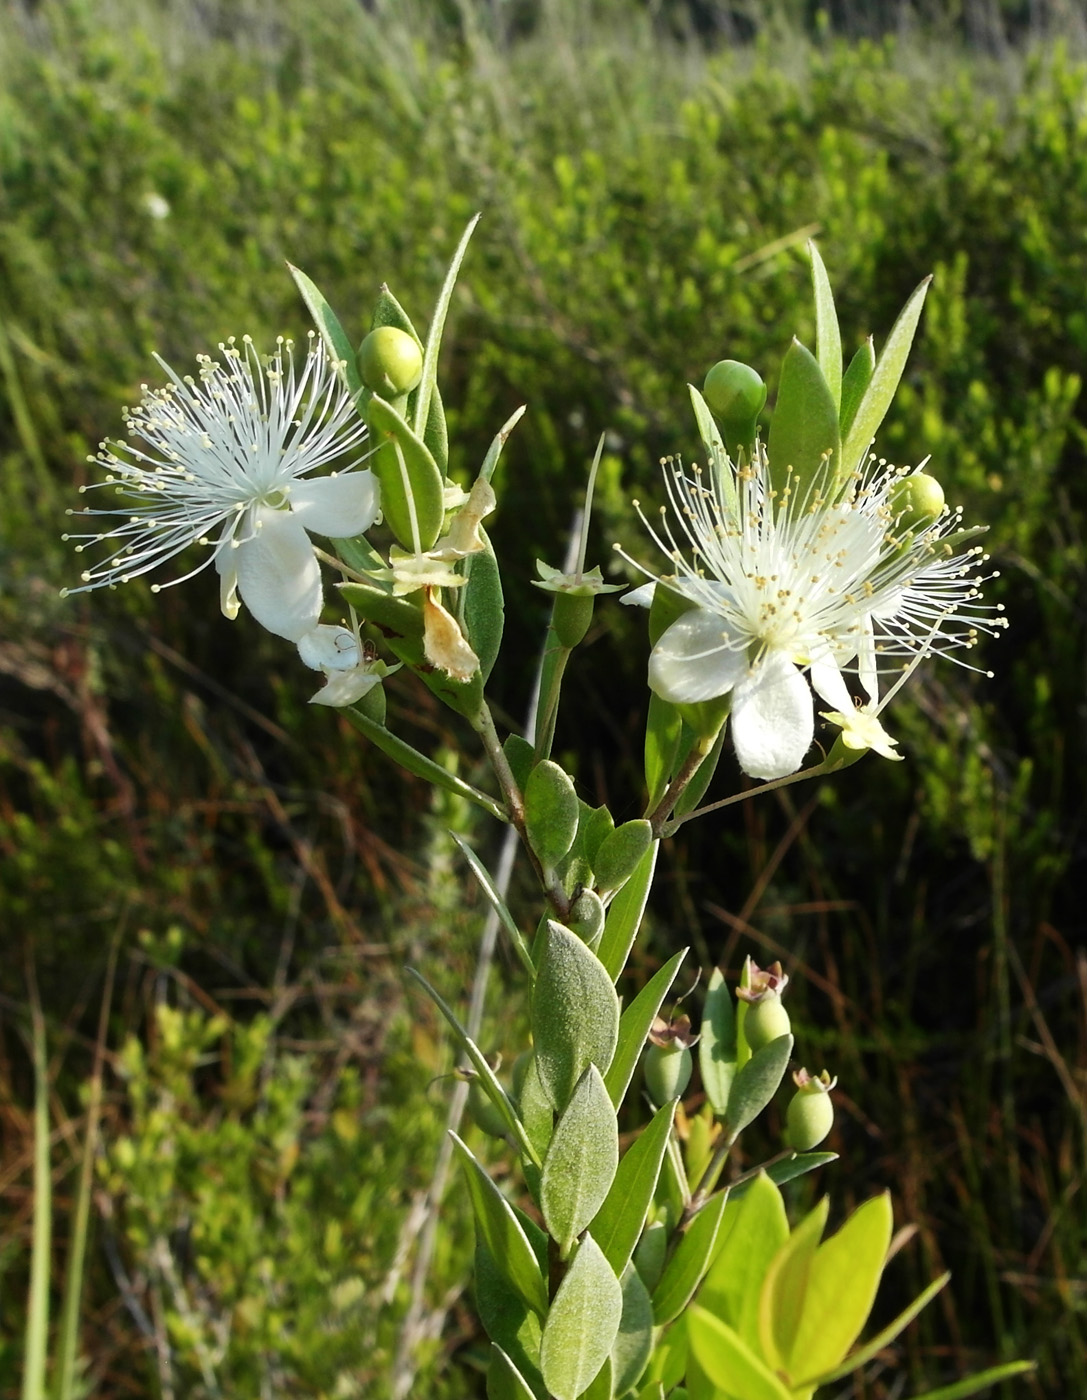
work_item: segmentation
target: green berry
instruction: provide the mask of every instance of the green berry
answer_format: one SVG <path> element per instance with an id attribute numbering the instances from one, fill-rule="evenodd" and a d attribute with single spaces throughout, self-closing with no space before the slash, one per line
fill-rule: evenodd
<path id="1" fill-rule="evenodd" d="M 743 1032 L 751 1051 L 755 1052 L 782 1036 L 790 1033 L 791 1025 L 789 1014 L 783 1005 L 779 993 L 767 990 L 760 999 L 748 1004 L 743 1024 Z"/>
<path id="2" fill-rule="evenodd" d="M 643 1061 L 646 1087 L 654 1103 L 660 1105 L 682 1096 L 691 1078 L 693 1058 L 689 1049 L 684 1046 L 671 1045 L 667 1047 L 649 1044 Z"/>
<path id="3" fill-rule="evenodd" d="M 812 1150 L 828 1136 L 834 1121 L 834 1108 L 828 1089 L 820 1086 L 800 1088 L 790 1102 L 786 1114 L 785 1142 L 790 1149 L 798 1153 Z"/>
<path id="4" fill-rule="evenodd" d="M 394 399 L 407 394 L 419 384 L 422 373 L 422 352 L 415 338 L 396 327 L 384 326 L 371 331 L 362 342 L 358 354 L 358 366 L 360 375 L 366 387 L 385 398 Z"/>

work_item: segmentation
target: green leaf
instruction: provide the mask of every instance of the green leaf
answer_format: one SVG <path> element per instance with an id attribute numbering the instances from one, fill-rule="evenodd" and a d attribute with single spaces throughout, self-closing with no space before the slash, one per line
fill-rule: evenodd
<path id="1" fill-rule="evenodd" d="M 699 1306 L 695 1306 L 689 1312 L 686 1323 L 690 1346 L 704 1372 L 727 1395 L 742 1395 L 745 1400 L 792 1400 L 790 1393 L 767 1365 L 732 1328 Z"/>
<path id="2" fill-rule="evenodd" d="M 460 567 L 467 581 L 457 597 L 458 614 L 465 636 L 479 660 L 481 677 L 484 685 L 489 678 L 500 650 L 504 626 L 504 599 L 500 571 L 491 542 L 485 531 L 481 527 L 479 532 L 485 546 L 484 550 L 466 557 Z"/>
<path id="3" fill-rule="evenodd" d="M 707 453 L 708 463 L 720 496 L 728 512 L 736 519 L 739 515 L 739 506 L 734 476 L 730 466 L 727 452 L 716 422 L 701 392 L 693 385 L 688 384 L 688 388 L 700 437 Z"/>
<path id="4" fill-rule="evenodd" d="M 702 1285 L 699 1304 L 735 1330 L 746 1343 L 758 1349 L 759 1296 L 763 1280 L 773 1257 L 789 1237 L 789 1226 L 782 1195 L 764 1173 L 759 1173 L 747 1186 L 739 1200 L 735 1202 L 731 1193 L 720 1234 L 718 1251 Z"/>
<path id="5" fill-rule="evenodd" d="M 875 366 L 875 356 L 873 339 L 870 335 L 852 358 L 843 378 L 840 414 L 840 430 L 843 440 L 847 439 L 861 401 L 870 383 Z"/>
<path id="6" fill-rule="evenodd" d="M 662 1106 L 620 1160 L 611 1188 L 589 1228 L 615 1273 L 621 1277 L 629 1262 L 640 1237 L 656 1186 L 674 1117 L 676 1102 Z"/>
<path id="7" fill-rule="evenodd" d="M 663 1384 L 659 1381 L 652 1381 L 639 1392 L 638 1400 L 665 1400 Z"/>
<path id="8" fill-rule="evenodd" d="M 576 1400 L 593 1379 L 610 1353 L 622 1316 L 623 1296 L 620 1284 L 591 1235 L 586 1235 L 556 1293 L 545 1323 L 541 1348 L 541 1372 L 549 1394 L 556 1400 Z"/>
<path id="9" fill-rule="evenodd" d="M 614 982 L 623 970 L 638 932 L 652 882 L 659 842 L 654 842 L 642 858 L 637 869 L 611 902 L 599 951 L 600 959 Z"/>
<path id="10" fill-rule="evenodd" d="M 454 1148 L 464 1167 L 477 1228 L 495 1264 L 520 1297 L 542 1318 L 548 1311 L 547 1285 L 536 1254 L 512 1207 L 484 1169 L 457 1135 L 451 1132 Z"/>
<path id="11" fill-rule="evenodd" d="M 614 1105 L 618 1108 L 622 1102 L 645 1044 L 652 1022 L 669 991 L 688 950 L 683 949 L 672 956 L 644 987 L 620 1018 L 616 1051 L 605 1077 L 605 1084 Z"/>
<path id="12" fill-rule="evenodd" d="M 364 392 L 357 365 L 354 347 L 335 314 L 319 290 L 309 277 L 298 268 L 288 263 L 287 267 L 301 295 L 332 360 L 340 367 L 341 376 L 348 390 L 354 395 L 359 396 Z"/>
<path id="13" fill-rule="evenodd" d="M 451 830 L 450 835 L 460 849 L 520 958 L 529 977 L 530 985 L 535 976 L 535 968 L 530 951 L 524 938 L 490 874 L 477 855 L 462 837 Z"/>
<path id="14" fill-rule="evenodd" d="M 580 814 L 578 838 L 585 859 L 594 869 L 596 857 L 602 843 L 615 829 L 614 819 L 606 806 L 592 808 L 583 803 Z"/>
<path id="15" fill-rule="evenodd" d="M 793 1049 L 793 1036 L 786 1034 L 770 1042 L 753 1055 L 735 1076 L 729 1096 L 725 1119 L 732 1133 L 739 1133 L 762 1112 L 772 1099 L 784 1076 Z"/>
<path id="16" fill-rule="evenodd" d="M 618 889 L 633 875 L 653 843 L 653 828 L 647 819 L 633 819 L 617 827 L 602 840 L 597 851 L 593 866 L 598 888 L 607 891 Z"/>
<path id="17" fill-rule="evenodd" d="M 429 422 L 432 396 L 436 386 L 438 358 L 442 336 L 456 280 L 471 237 L 481 216 L 477 213 L 470 221 L 463 234 L 451 262 L 439 294 L 425 346 L 422 376 L 418 390 L 415 409 L 415 432 L 422 437 Z"/>
<path id="18" fill-rule="evenodd" d="M 676 804 L 673 814 L 675 818 L 685 817 L 696 808 L 703 798 L 714 775 L 724 749 L 726 730 L 722 719 L 721 727 L 717 731 L 716 738 L 710 751 L 704 758 Z M 731 710 L 732 694 L 721 698 L 718 704 L 727 712 Z M 690 707 L 681 707 L 684 711 Z"/>
<path id="19" fill-rule="evenodd" d="M 611 1351 L 611 1369 L 614 1394 L 624 1396 L 642 1375 L 653 1349 L 654 1317 L 651 1298 L 636 1270 L 628 1266 L 621 1279 L 623 1307 L 619 1330 Z"/>
<path id="20" fill-rule="evenodd" d="M 811 1265 L 825 1224 L 829 1206 L 828 1198 L 824 1197 L 791 1233 L 770 1262 L 760 1293 L 759 1308 L 759 1338 L 762 1354 L 775 1369 L 785 1370 L 802 1317 Z"/>
<path id="21" fill-rule="evenodd" d="M 926 1392 L 915 1400 L 962 1400 L 1011 1377 L 1034 1371 L 1037 1363 L 1033 1361 L 1019 1360 L 994 1367 L 934 1391 Z"/>
<path id="22" fill-rule="evenodd" d="M 808 246 L 811 264 L 816 323 L 816 358 L 834 402 L 836 413 L 840 406 L 842 394 L 842 349 L 839 325 L 832 292 L 824 264 L 814 241 L 809 241 Z"/>
<path id="23" fill-rule="evenodd" d="M 843 475 L 847 476 L 858 468 L 889 408 L 899 384 L 912 344 L 931 277 L 927 277 L 915 290 L 900 313 L 876 362 L 871 379 L 858 406 L 844 443 L 841 456 Z"/>
<path id="24" fill-rule="evenodd" d="M 812 1152 L 796 1155 L 790 1158 L 769 1164 L 765 1169 L 765 1174 L 777 1185 L 783 1184 L 838 1159 L 838 1154 L 833 1152 Z"/>
<path id="25" fill-rule="evenodd" d="M 504 741 L 502 747 L 519 790 L 523 790 L 535 761 L 533 745 L 521 735 L 511 732 Z"/>
<path id="26" fill-rule="evenodd" d="M 826 1384 L 842 1378 L 865 1365 L 894 1340 L 938 1293 L 946 1286 L 951 1276 L 950 1272 L 946 1272 L 931 1284 L 887 1326 L 831 1371 L 818 1378 L 817 1385 Z"/>
<path id="27" fill-rule="evenodd" d="M 816 1251 L 808 1273 L 801 1315 L 787 1363 L 789 1371 L 797 1385 L 812 1384 L 817 1376 L 839 1364 L 862 1330 L 874 1303 L 892 1234 L 893 1216 L 889 1192 L 863 1203 L 835 1234 L 822 1243 Z"/>
<path id="28" fill-rule="evenodd" d="M 536 1062 L 542 1086 L 556 1111 L 563 1111 L 578 1080 L 591 1063 L 606 1074 L 614 1054 L 618 1035 L 619 1002 L 610 978 L 599 959 L 577 936 L 557 922 L 548 920 L 543 931 L 543 944 L 532 1001 L 532 1028 Z"/>
<path id="29" fill-rule="evenodd" d="M 790 499 L 800 505 L 809 491 L 825 489 L 837 478 L 840 456 L 838 407 L 815 357 L 795 337 L 783 361 L 777 399 L 770 425 L 767 447 L 772 483 L 778 492 L 790 491 Z"/>
<path id="30" fill-rule="evenodd" d="M 540 1080 L 536 1059 L 533 1054 L 530 1059 L 522 1084 L 519 1100 L 520 1115 L 527 1135 L 538 1153 L 540 1162 L 545 1155 L 554 1129 L 554 1110 Z"/>
<path id="31" fill-rule="evenodd" d="M 487 1334 L 503 1351 L 532 1390 L 543 1389 L 538 1369 L 539 1346 L 542 1333 L 539 1317 L 509 1285 L 483 1240 L 480 1236 L 476 1244 L 473 1277 L 473 1289 L 477 1312 Z"/>
<path id="32" fill-rule="evenodd" d="M 615 1112 L 598 1069 L 591 1063 L 578 1081 L 569 1102 L 556 1123 L 543 1166 L 540 1203 L 548 1233 L 558 1242 L 561 1257 L 565 1259 L 575 1239 L 596 1215 L 612 1186 L 618 1164 L 618 1130 Z"/>
<path id="33" fill-rule="evenodd" d="M 663 797 L 668 782 L 676 771 L 679 746 L 682 733 L 682 717 L 677 707 L 650 691 L 644 750 L 645 781 L 648 795 L 647 810 L 653 810 Z"/>
<path id="34" fill-rule="evenodd" d="M 507 821 L 504 811 L 494 799 L 476 789 L 459 777 L 419 752 L 384 726 L 371 719 L 355 705 L 344 709 L 348 721 L 388 756 L 406 770 L 447 791 L 473 802 L 501 821 Z"/>
<path id="35" fill-rule="evenodd" d="M 668 1262 L 653 1294 L 653 1308 L 657 1326 L 664 1326 L 678 1317 L 693 1296 L 704 1276 L 714 1253 L 727 1200 L 727 1191 L 722 1190 L 710 1198 L 693 1218 Z"/>
<path id="36" fill-rule="evenodd" d="M 594 1378 L 582 1393 L 580 1400 L 613 1400 L 613 1389 L 611 1357 L 605 1359 L 604 1363 Z"/>
<path id="37" fill-rule="evenodd" d="M 539 1400 L 538 1396 L 522 1375 L 511 1359 L 497 1343 L 492 1342 L 492 1359 L 487 1373 L 486 1388 L 487 1400 Z"/>
<path id="38" fill-rule="evenodd" d="M 423 343 L 403 306 L 391 291 L 386 283 L 380 286 L 371 319 L 370 329 L 375 330 L 389 325 L 403 331 L 414 339 L 422 349 Z"/>
<path id="39" fill-rule="evenodd" d="M 715 1114 L 720 1117 L 726 1113 L 731 1089 L 736 1073 L 736 1031 L 732 995 L 720 968 L 715 968 L 709 981 L 700 1029 L 699 1059 L 702 1084 Z"/>
<path id="40" fill-rule="evenodd" d="M 366 411 L 376 447 L 370 460 L 381 487 L 380 505 L 385 519 L 402 547 L 413 552 L 430 550 L 438 538 L 444 518 L 444 481 L 429 448 L 392 406 L 375 393 L 367 402 Z"/>
<path id="41" fill-rule="evenodd" d="M 427 993 L 449 1023 L 461 1048 L 472 1063 L 481 1086 L 506 1122 L 510 1132 L 523 1154 L 538 1166 L 542 1164 L 508 1096 L 485 1057 L 461 1024 L 452 1009 L 420 973 L 410 967 L 405 970 Z"/>
<path id="42" fill-rule="evenodd" d="M 545 759 L 533 768 L 524 789 L 525 828 L 529 843 L 545 870 L 552 870 L 570 850 L 577 832 L 579 813 L 579 803 L 572 779 L 558 764 Z"/>

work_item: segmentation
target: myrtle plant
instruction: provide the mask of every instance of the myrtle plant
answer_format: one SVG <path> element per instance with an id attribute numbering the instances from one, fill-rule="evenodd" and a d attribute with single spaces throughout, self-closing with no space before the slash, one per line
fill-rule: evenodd
<path id="1" fill-rule="evenodd" d="M 489 1400 L 802 1400 L 871 1360 L 947 1280 L 938 1278 L 894 1323 L 858 1347 L 892 1243 L 889 1197 L 866 1201 L 825 1241 L 826 1199 L 790 1227 L 779 1186 L 827 1164 L 835 1078 L 796 1055 L 782 966 L 707 969 L 697 1030 L 676 991 L 698 981 L 679 950 L 624 1005 L 616 989 L 641 928 L 661 840 L 700 815 L 787 784 L 835 775 L 867 753 L 900 761 L 884 712 L 906 679 L 927 658 L 965 659 L 980 637 L 1004 626 L 999 610 L 982 601 L 986 559 L 926 466 L 894 467 L 869 451 L 899 384 L 928 286 L 911 296 L 878 356 L 870 338 L 844 367 L 834 299 L 817 249 L 810 247 L 816 317 L 815 353 L 795 340 L 784 354 L 768 436 L 760 430 L 767 389 L 753 368 L 723 359 L 691 393 L 699 464 L 665 460 L 660 515 L 633 506 L 646 529 L 645 549 L 619 549 L 609 580 L 586 557 L 597 449 L 572 567 L 540 560 L 534 583 L 552 599 L 532 731 L 501 734 L 486 695 L 504 632 L 502 575 L 484 522 L 494 509 L 502 450 L 524 409 L 502 425 L 472 482 L 450 481 L 446 421 L 436 373 L 444 323 L 474 221 L 458 247 L 424 339 L 384 286 L 359 346 L 305 273 L 290 270 L 315 325 L 304 355 L 283 340 L 266 356 L 247 339 L 226 343 L 190 377 L 161 365 L 168 382 L 127 414 L 128 441 L 104 443 L 94 458 L 121 503 L 82 511 L 76 548 L 104 551 L 82 574 L 82 590 L 126 582 L 185 552 L 181 581 L 214 563 L 228 619 L 245 609 L 325 677 L 313 701 L 337 707 L 366 738 L 408 771 L 469 800 L 515 831 L 539 889 L 540 907 L 526 918 L 511 908 L 482 859 L 461 841 L 465 860 L 508 937 L 530 1011 L 531 1045 L 507 1048 L 508 1080 L 418 969 L 411 973 L 448 1022 L 471 1077 L 474 1118 L 510 1161 L 504 1189 L 464 1140 L 453 1140 L 476 1222 L 474 1301 L 490 1343 Z M 606 806 L 594 806 L 552 751 L 570 660 L 590 628 L 599 597 L 614 592 L 645 608 L 650 645 L 642 816 L 617 823 Z M 494 784 L 475 785 L 407 742 L 389 711 L 383 680 L 399 668 L 463 720 L 488 760 Z M 728 1162 L 736 1142 L 791 1081 L 780 1149 L 741 1175 Z M 727 743 L 744 777 L 733 791 L 711 793 Z M 1015 1366 L 960 1380 L 932 1396 L 973 1394 Z M 683 1107 L 696 1057 L 704 1107 L 688 1116 Z M 619 1115 L 643 1125 L 620 1154 Z M 336 580 L 330 619 L 325 579 Z"/>

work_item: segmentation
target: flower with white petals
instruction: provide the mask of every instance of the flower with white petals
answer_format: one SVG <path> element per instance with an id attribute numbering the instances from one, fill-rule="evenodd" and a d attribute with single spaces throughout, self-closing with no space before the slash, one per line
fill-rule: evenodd
<path id="1" fill-rule="evenodd" d="M 129 442 L 104 442 L 93 461 L 109 470 L 107 480 L 83 490 L 114 486 L 125 500 L 121 508 L 85 510 L 82 516 L 111 518 L 111 528 L 75 536 L 78 551 L 101 543 L 113 552 L 82 574 L 82 590 L 130 581 L 197 544 L 210 551 L 202 563 L 172 582 L 182 582 L 213 562 L 220 576 L 222 611 L 232 619 L 243 602 L 264 628 L 296 642 L 318 626 L 323 599 L 320 570 L 309 533 L 346 538 L 366 531 L 379 516 L 378 484 L 371 471 L 358 469 L 359 455 L 334 473 L 314 473 L 357 452 L 367 429 L 322 342 L 312 336 L 303 363 L 296 366 L 290 342 L 279 339 L 275 353 L 263 361 L 248 337 L 220 345 L 221 360 L 198 356 L 199 375 L 181 377 L 159 359 L 170 382 L 161 390 L 144 387 L 141 405 L 125 412 Z"/>
<path id="2" fill-rule="evenodd" d="M 312 669 L 323 671 L 326 684 L 310 698 L 310 703 L 336 707 L 352 706 L 378 685 L 384 678 L 400 669 L 400 664 L 389 666 L 377 659 L 369 644 L 360 642 L 356 633 L 345 627 L 321 624 L 298 640 L 298 651 L 303 662 Z"/>
<path id="3" fill-rule="evenodd" d="M 1006 624 L 981 604 L 976 566 L 985 559 L 975 547 L 956 557 L 952 550 L 964 537 L 958 515 L 945 511 L 918 524 L 897 507 L 903 483 L 911 474 L 874 460 L 829 501 L 816 483 L 807 490 L 774 491 L 764 450 L 757 444 L 752 463 L 737 467 L 725 460 L 720 477 L 711 480 L 671 459 L 662 463 L 676 531 L 664 509 L 659 533 L 642 518 L 657 545 L 671 559 L 674 570 L 658 580 L 692 605 L 660 637 L 650 657 L 650 688 L 673 704 L 691 704 L 730 694 L 732 737 L 740 765 L 748 775 L 770 781 L 798 770 L 814 736 L 813 690 L 832 706 L 848 747 L 872 748 L 890 757 L 893 743 L 877 720 L 878 674 L 897 658 L 954 653 Z M 842 673 L 855 671 L 872 704 L 855 713 Z"/>

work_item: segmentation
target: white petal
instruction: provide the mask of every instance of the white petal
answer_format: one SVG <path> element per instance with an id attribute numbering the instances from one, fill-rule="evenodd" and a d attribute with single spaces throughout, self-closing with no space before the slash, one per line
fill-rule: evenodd
<path id="1" fill-rule="evenodd" d="M 353 669 L 359 662 L 359 650 L 354 634 L 346 627 L 321 624 L 298 639 L 298 650 L 303 663 L 314 670 L 345 671 Z"/>
<path id="2" fill-rule="evenodd" d="M 654 580 L 633 588 L 624 594 L 619 601 L 623 604 L 630 606 L 651 607 L 654 596 L 656 584 Z M 554 573 L 558 575 L 560 571 L 555 569 Z"/>
<path id="3" fill-rule="evenodd" d="M 654 647 L 649 664 L 649 683 L 652 690 L 670 703 L 694 703 L 715 698 L 728 692 L 748 674 L 746 651 L 730 646 L 731 637 L 719 616 L 703 609 L 697 608 L 687 612 L 667 628 Z"/>
<path id="4" fill-rule="evenodd" d="M 331 538 L 349 538 L 363 533 L 374 524 L 379 514 L 379 492 L 377 479 L 370 470 L 359 470 L 335 476 L 314 477 L 297 481 L 291 486 L 290 501 L 292 513 L 307 530 Z"/>
<path id="5" fill-rule="evenodd" d="M 802 673 L 782 653 L 770 651 L 753 672 L 736 687 L 731 714 L 732 739 L 741 768 L 752 777 L 769 780 L 786 776 L 799 768 L 813 738 L 814 722 L 812 695 Z"/>
<path id="6" fill-rule="evenodd" d="M 828 653 L 819 659 L 813 659 L 810 669 L 811 685 L 818 694 L 838 711 L 848 713 L 854 706 L 838 665 Z"/>
<path id="7" fill-rule="evenodd" d="M 359 666 L 349 670 L 336 672 L 328 676 L 327 683 L 311 697 L 309 703 L 340 707 L 354 704 L 380 682 L 380 676 L 364 666 Z"/>
<path id="8" fill-rule="evenodd" d="M 293 512 L 261 507 L 253 513 L 253 533 L 234 550 L 238 592 L 246 606 L 260 624 L 275 634 L 296 642 L 317 626 L 323 599 L 320 571 L 309 536 Z"/>
<path id="9" fill-rule="evenodd" d="M 876 702 L 878 698 L 878 676 L 874 635 L 871 618 L 865 618 L 863 634 L 858 647 L 858 661 L 859 679 L 871 702 Z"/>
<path id="10" fill-rule="evenodd" d="M 223 615 L 232 621 L 236 618 L 240 610 L 240 601 L 238 597 L 238 579 L 233 550 L 228 546 L 219 550 L 215 557 L 216 568 L 220 576 L 220 604 Z"/>

